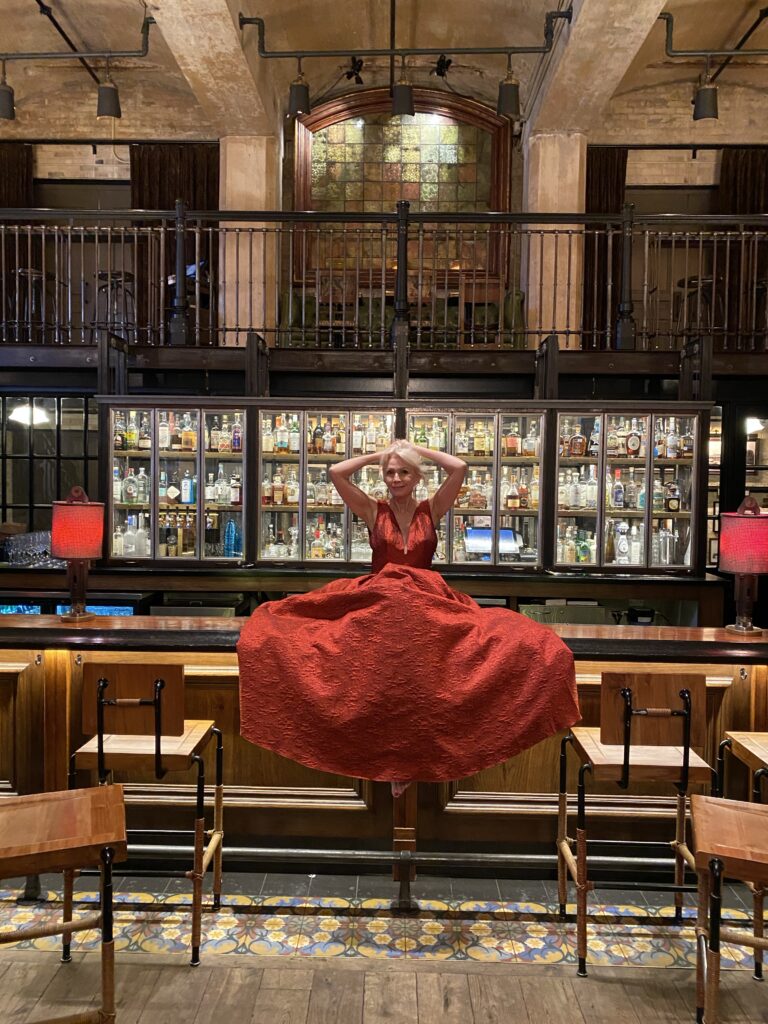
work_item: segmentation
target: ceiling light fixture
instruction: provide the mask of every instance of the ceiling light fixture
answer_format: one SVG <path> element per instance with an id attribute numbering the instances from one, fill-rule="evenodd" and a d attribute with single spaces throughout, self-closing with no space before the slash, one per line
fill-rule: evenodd
<path id="1" fill-rule="evenodd" d="M 113 118 L 118 119 L 122 117 L 119 93 L 116 84 L 110 80 L 109 59 L 106 60 L 105 81 L 99 84 L 97 103 L 97 118 Z"/>
<path id="2" fill-rule="evenodd" d="M 2 74 L 0 82 L 0 119 L 7 120 L 15 120 L 15 101 L 14 92 L 11 86 L 6 82 L 6 62 L 2 59 Z"/>
<path id="3" fill-rule="evenodd" d="M 678 50 L 673 47 L 674 16 L 669 13 L 661 13 L 658 18 L 666 23 L 665 54 L 672 58 L 692 58 L 701 57 L 706 58 L 706 69 L 700 78 L 693 97 L 693 120 L 718 119 L 718 101 L 716 80 L 733 58 L 742 57 L 768 56 L 768 49 L 742 49 L 744 44 L 768 15 L 768 7 L 763 7 L 755 20 L 733 49 L 705 50 Z M 712 58 L 723 58 L 722 62 L 714 73 L 710 75 L 710 62 Z"/>
<path id="4" fill-rule="evenodd" d="M 105 81 L 99 84 L 97 104 L 97 117 L 121 118 L 120 102 L 117 87 L 109 78 L 109 60 L 116 58 L 142 58 L 147 56 L 149 47 L 149 29 L 155 22 L 154 18 L 148 16 L 143 19 L 141 30 L 141 46 L 138 50 L 108 51 L 86 51 L 46 52 L 36 53 L 32 52 L 0 53 L 0 63 L 2 63 L 2 81 L 0 81 L 0 119 L 9 120 L 15 119 L 14 94 L 12 87 L 6 82 L 5 71 L 5 62 L 12 61 L 78 60 L 82 62 L 89 59 L 104 59 L 107 63 Z"/>
<path id="5" fill-rule="evenodd" d="M 354 80 L 355 84 L 360 85 L 364 84 L 363 80 L 360 74 L 364 63 L 362 59 L 355 56 L 350 57 L 350 67 L 345 74 L 345 78 L 349 81 Z"/>
<path id="6" fill-rule="evenodd" d="M 288 112 L 289 116 L 294 117 L 304 114 L 309 113 L 311 108 L 309 90 L 309 86 L 303 75 L 301 58 L 298 58 L 298 74 L 296 79 L 290 83 L 289 100 L 289 108 Z"/>
<path id="7" fill-rule="evenodd" d="M 511 60 L 511 54 L 507 56 L 507 71 L 504 79 L 499 82 L 497 105 L 497 114 L 509 117 L 514 120 L 520 118 L 520 103 L 519 80 L 513 75 Z"/>
<path id="8" fill-rule="evenodd" d="M 520 117 L 520 102 L 519 83 L 510 70 L 512 54 L 545 54 L 550 52 L 554 44 L 555 21 L 562 20 L 570 23 L 572 19 L 572 7 L 563 10 L 547 12 L 545 16 L 544 44 L 539 46 L 457 47 L 451 50 L 453 55 L 505 55 L 507 59 L 507 76 L 499 85 L 498 114 L 514 118 Z M 453 60 L 440 49 L 416 47 L 406 49 L 393 47 L 357 51 L 357 56 L 351 59 L 351 69 L 345 73 L 346 80 L 355 80 L 356 84 L 363 84 L 358 73 L 363 64 L 357 65 L 361 58 L 380 58 L 401 59 L 401 77 L 396 83 L 390 78 L 394 114 L 413 114 L 415 110 L 413 88 L 406 75 L 406 57 L 428 56 L 437 58 L 433 73 L 444 79 Z M 267 50 L 265 43 L 265 24 L 263 18 L 247 16 L 240 12 L 239 23 L 241 30 L 252 25 L 257 27 L 257 53 L 262 58 L 287 59 L 348 57 L 349 50 Z M 394 25 L 395 3 L 390 0 L 390 25 Z M 299 83 L 297 79 L 291 86 L 291 97 Z M 391 38 L 394 43 L 394 29 L 391 27 Z"/>
<path id="9" fill-rule="evenodd" d="M 401 73 L 400 78 L 393 88 L 392 93 L 392 115 L 406 115 L 413 116 L 415 112 L 413 93 L 413 89 L 408 80 L 405 59 L 403 55 L 401 66 Z"/>

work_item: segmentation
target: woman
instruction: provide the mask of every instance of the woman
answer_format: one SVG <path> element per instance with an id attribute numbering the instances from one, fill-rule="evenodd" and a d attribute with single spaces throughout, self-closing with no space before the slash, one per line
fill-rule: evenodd
<path id="1" fill-rule="evenodd" d="M 435 525 L 455 501 L 463 481 L 466 464 L 454 456 L 397 441 L 382 454 L 356 457 L 335 465 L 330 475 L 345 503 L 368 525 L 372 550 L 372 574 L 354 579 L 338 579 L 310 593 L 260 605 L 246 624 L 239 640 L 241 734 L 247 739 L 315 769 L 378 780 L 437 781 L 461 778 L 505 760 L 579 720 L 572 654 L 551 630 L 505 608 L 482 609 L 466 595 L 454 591 L 430 566 L 437 542 Z M 376 501 L 351 482 L 351 476 L 362 467 L 379 460 L 390 500 Z M 448 474 L 431 500 L 418 503 L 412 494 L 422 475 L 420 457 L 430 459 Z"/>

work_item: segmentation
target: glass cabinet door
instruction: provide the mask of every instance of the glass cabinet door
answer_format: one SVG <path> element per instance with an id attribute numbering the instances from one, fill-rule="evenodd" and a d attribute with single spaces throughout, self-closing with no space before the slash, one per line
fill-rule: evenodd
<path id="1" fill-rule="evenodd" d="M 646 564 L 646 549 L 645 528 L 648 487 L 647 465 L 650 419 L 649 415 L 627 416 L 605 415 L 605 441 L 604 522 L 603 565 L 642 566 Z"/>
<path id="2" fill-rule="evenodd" d="M 539 515 L 541 480 L 541 415 L 509 414 L 501 416 L 499 439 L 500 456 L 498 540 L 498 563 L 528 562 L 539 563 Z"/>
<path id="3" fill-rule="evenodd" d="M 300 469 L 303 413 L 296 411 L 278 411 L 266 410 L 261 412 L 260 456 L 259 460 L 260 502 L 258 541 L 259 557 L 264 559 L 297 560 L 301 558 L 301 542 L 299 517 L 301 492 Z"/>
<path id="4" fill-rule="evenodd" d="M 582 417 L 562 412 L 557 419 L 558 443 L 556 500 L 557 510 L 555 545 L 555 562 L 564 565 L 599 565 L 598 540 L 598 510 L 602 489 L 599 478 L 600 450 L 603 427 L 603 416 Z"/>
<path id="5" fill-rule="evenodd" d="M 651 567 L 687 566 L 691 565 L 691 514 L 693 498 L 696 417 L 688 415 L 680 416 L 654 415 L 653 420 L 652 477 L 651 484 L 651 554 L 650 563 Z"/>
<path id="6" fill-rule="evenodd" d="M 155 410 L 158 451 L 157 500 L 157 558 L 181 557 L 199 558 L 197 501 L 198 495 L 198 460 L 200 425 L 199 410 L 180 407 Z"/>
<path id="7" fill-rule="evenodd" d="M 203 491 L 203 559 L 239 559 L 243 557 L 243 492 L 245 441 L 245 419 L 243 410 L 204 410 Z"/>
<path id="8" fill-rule="evenodd" d="M 353 456 L 381 452 L 393 442 L 394 416 L 389 412 L 372 412 L 362 410 L 349 413 L 351 424 L 350 434 L 351 452 Z M 388 496 L 387 488 L 384 484 L 379 465 L 374 463 L 364 467 L 352 476 L 352 481 L 371 497 L 377 500 L 385 500 Z M 367 525 L 353 513 L 350 517 L 350 560 L 371 563 L 371 553 Z"/>
<path id="9" fill-rule="evenodd" d="M 345 412 L 307 412 L 306 417 L 306 440 L 307 446 L 305 492 L 306 496 L 304 538 L 306 558 L 339 561 L 346 558 L 345 527 L 346 510 L 342 498 L 330 480 L 329 471 L 331 465 L 347 458 L 347 416 Z"/>
<path id="10" fill-rule="evenodd" d="M 110 551 L 111 557 L 135 559 L 152 557 L 152 528 L 151 523 L 153 424 L 151 412 L 126 408 L 111 409 L 112 467 L 112 513 Z"/>
<path id="11" fill-rule="evenodd" d="M 453 563 L 480 562 L 493 562 L 495 558 L 493 528 L 494 499 L 496 488 L 494 466 L 496 415 L 454 414 L 454 437 L 453 446 L 455 454 L 467 462 L 468 467 L 464 482 L 455 503 L 451 518 L 451 559 Z"/>
<path id="12" fill-rule="evenodd" d="M 451 428 L 450 415 L 443 412 L 436 414 L 416 412 L 408 416 L 407 436 L 412 443 L 431 450 L 447 452 L 451 449 Z M 414 497 L 419 501 L 431 499 L 440 486 L 444 478 L 444 472 L 436 465 L 426 460 L 422 460 L 425 475 L 414 491 Z M 445 563 L 447 559 L 447 517 L 443 517 L 436 528 L 437 536 L 437 545 L 433 563 Z"/>

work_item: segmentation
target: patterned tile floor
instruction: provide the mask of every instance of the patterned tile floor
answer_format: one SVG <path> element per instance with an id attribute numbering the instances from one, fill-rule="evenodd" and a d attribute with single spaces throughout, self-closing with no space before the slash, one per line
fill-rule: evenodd
<path id="1" fill-rule="evenodd" d="M 394 916 L 389 908 L 394 884 L 384 876 L 269 875 L 227 873 L 221 911 L 205 913 L 203 952 L 305 957 L 360 957 L 468 961 L 517 961 L 532 964 L 564 964 L 576 962 L 575 906 L 569 903 L 566 921 L 558 920 L 556 886 L 551 882 L 423 877 L 414 885 L 420 912 L 407 916 Z M 590 900 L 589 964 L 609 966 L 646 967 L 691 967 L 695 966 L 694 907 L 687 905 L 682 928 L 670 923 L 673 912 L 668 894 L 598 890 Z M 191 925 L 189 886 L 183 879 L 116 878 L 116 949 L 124 951 L 187 952 Z M 23 879 L 7 880 L 0 889 L 0 929 L 59 919 L 61 911 L 61 877 L 49 874 L 41 879 L 41 901 L 21 902 Z M 752 900 L 744 888 L 727 886 L 725 917 L 747 923 Z M 726 946 L 723 951 L 723 968 L 751 969 L 749 950 Z M 82 910 L 97 900 L 96 879 L 81 878 L 74 895 Z M 99 938 L 95 931 L 76 934 L 72 949 L 95 949 Z M 58 949 L 58 938 L 52 937 L 17 943 L 17 948 Z"/>

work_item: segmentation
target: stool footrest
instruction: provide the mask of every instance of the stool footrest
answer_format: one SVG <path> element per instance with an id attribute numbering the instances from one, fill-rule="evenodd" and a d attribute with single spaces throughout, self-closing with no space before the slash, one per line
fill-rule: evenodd
<path id="1" fill-rule="evenodd" d="M 102 915 L 99 911 L 81 918 L 44 925 L 40 925 L 0 932 L 0 943 L 4 944 L 34 938 L 38 938 L 79 931 L 101 928 Z"/>
<path id="2" fill-rule="evenodd" d="M 768 937 L 757 936 L 750 932 L 740 929 L 727 928 L 721 926 L 720 931 L 720 937 L 721 941 L 749 947 L 755 949 L 768 950 Z"/>

